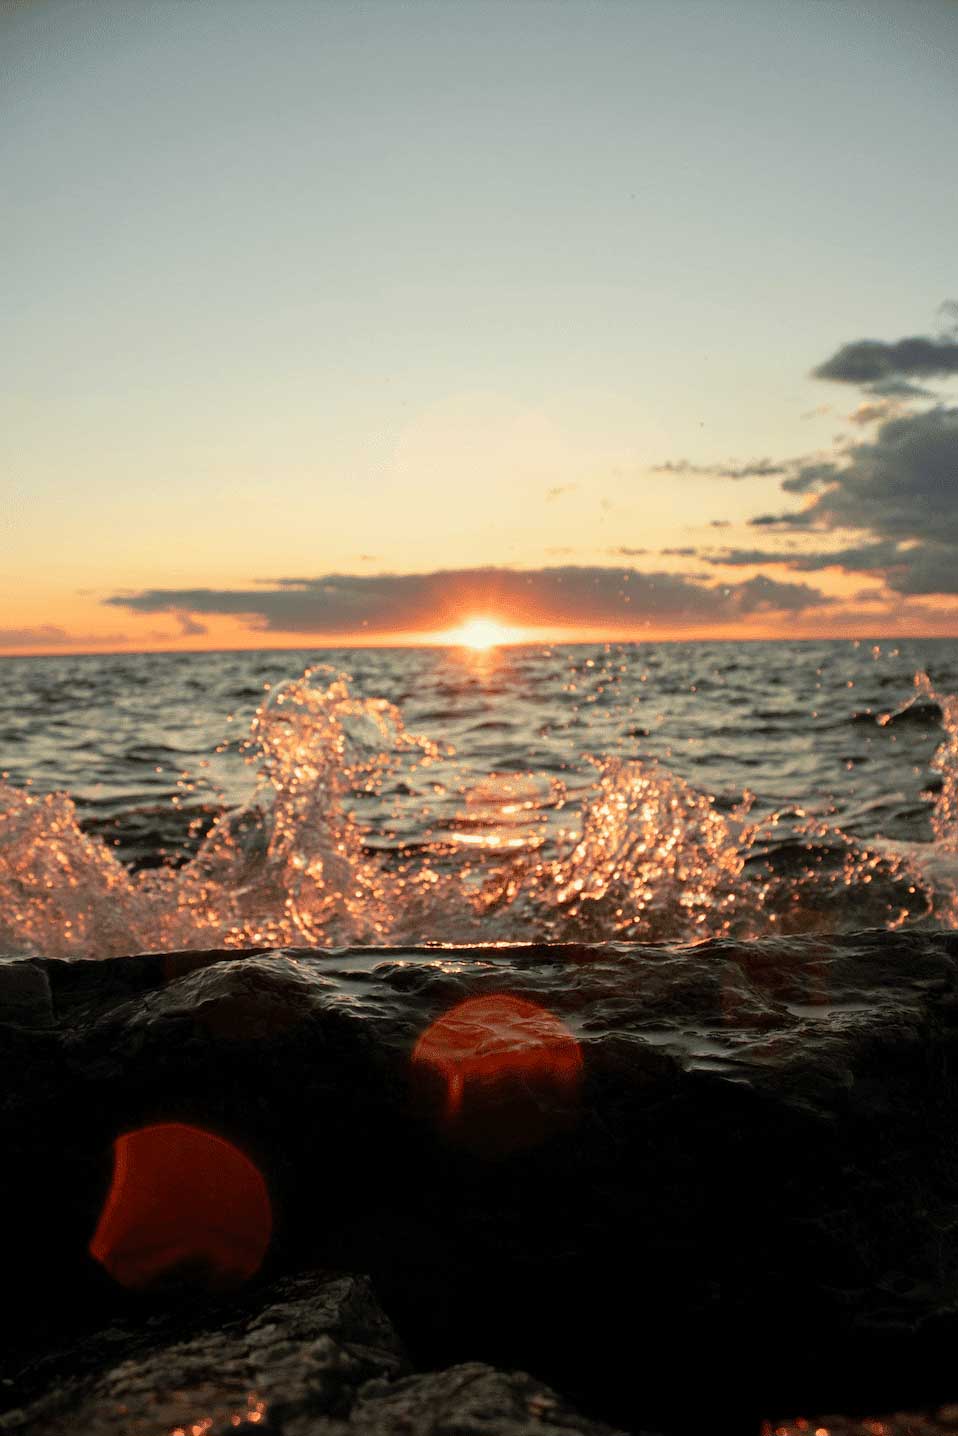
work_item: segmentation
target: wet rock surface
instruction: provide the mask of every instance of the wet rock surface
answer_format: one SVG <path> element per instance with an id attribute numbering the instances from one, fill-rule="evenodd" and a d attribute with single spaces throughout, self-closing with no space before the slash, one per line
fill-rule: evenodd
<path id="1" fill-rule="evenodd" d="M 150 954 L 98 962 L 0 963 L 5 1293 L 17 1325 L 2 1361 L 6 1407 L 41 1399 L 29 1373 L 50 1360 L 49 1398 L 107 1391 L 105 1346 L 88 1362 L 80 1337 L 168 1321 L 169 1296 L 120 1293 L 86 1250 L 111 1183 L 113 1139 L 149 1122 L 187 1122 L 233 1141 L 264 1173 L 273 1205 L 274 1239 L 255 1288 L 222 1299 L 221 1340 L 229 1341 L 241 1306 L 293 1274 L 328 1269 L 367 1274 L 408 1355 L 405 1368 L 397 1346 L 325 1333 L 350 1356 L 349 1397 L 322 1411 L 322 1421 L 385 1422 L 384 1429 L 525 1430 L 524 1380 L 501 1372 L 529 1370 L 591 1416 L 631 1430 L 751 1432 L 775 1412 L 940 1409 L 958 1394 L 958 933 L 871 933 L 664 949 L 618 946 Z M 503 995 L 544 1010 L 576 1043 L 582 1066 L 573 1092 L 553 1056 L 541 1070 L 477 1059 L 443 1089 L 437 1068 L 423 1084 L 414 1059 L 425 1032 L 463 1001 Z M 304 1408 L 275 1429 L 305 1433 L 317 1410 Z M 430 1426 L 428 1410 L 454 1412 L 457 1391 L 477 1405 Z M 238 1357 L 245 1401 L 256 1373 Z M 479 1121 L 482 1141 L 467 1140 L 466 1117 Z M 293 1379 L 277 1356 L 275 1388 Z M 533 1420 L 555 1424 L 547 1401 Z"/>

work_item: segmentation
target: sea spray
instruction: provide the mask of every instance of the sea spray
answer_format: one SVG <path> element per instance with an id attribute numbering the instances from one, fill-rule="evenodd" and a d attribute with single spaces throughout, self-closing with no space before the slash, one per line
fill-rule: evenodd
<path id="1" fill-rule="evenodd" d="M 6 952 L 95 957 L 146 949 L 222 946 L 606 939 L 687 942 L 708 938 L 954 920 L 958 798 L 958 698 L 938 695 L 925 674 L 916 678 L 916 694 L 940 709 L 944 737 L 932 761 L 942 780 L 932 816 L 935 844 L 864 842 L 795 807 L 752 819 L 750 794 L 725 808 L 657 760 L 592 755 L 572 782 L 543 772 L 492 773 L 478 783 L 462 779 L 452 747 L 407 732 L 398 705 L 356 695 L 346 677 L 322 667 L 274 688 L 255 713 L 243 754 L 259 773 L 251 801 L 221 812 L 188 862 L 131 872 L 100 839 L 84 832 L 70 797 L 0 784 L 0 945 Z M 448 799 L 457 792 L 456 812 L 449 817 Z"/>

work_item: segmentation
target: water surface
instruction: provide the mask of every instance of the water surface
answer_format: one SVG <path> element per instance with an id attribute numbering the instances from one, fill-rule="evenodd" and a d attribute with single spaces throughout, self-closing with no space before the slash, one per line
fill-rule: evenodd
<path id="1" fill-rule="evenodd" d="M 955 920 L 958 855 L 958 646 L 952 640 L 617 644 L 505 648 L 481 654 L 459 649 L 313 650 L 9 659 L 0 704 L 0 897 L 0 939 L 5 950 L 96 955 L 146 948 L 227 944 L 644 939 L 691 942 L 708 936 L 927 924 Z"/>

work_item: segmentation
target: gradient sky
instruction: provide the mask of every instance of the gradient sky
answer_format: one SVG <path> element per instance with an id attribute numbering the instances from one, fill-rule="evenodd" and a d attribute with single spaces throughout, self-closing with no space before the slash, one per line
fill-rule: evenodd
<path id="1" fill-rule="evenodd" d="M 0 582 L 0 652 L 279 644 L 430 633 L 478 614 L 597 635 L 958 632 L 958 309 L 958 187 L 953 183 L 958 112 L 958 6 L 949 0 L 610 0 L 341 3 L 295 0 L 38 0 L 0 6 L 0 169 L 6 201 L 0 249 L 5 341 L 0 360 L 0 441 L 11 523 Z"/>

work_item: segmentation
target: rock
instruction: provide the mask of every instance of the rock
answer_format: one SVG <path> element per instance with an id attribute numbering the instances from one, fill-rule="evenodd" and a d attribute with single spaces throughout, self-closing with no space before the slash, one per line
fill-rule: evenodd
<path id="1" fill-rule="evenodd" d="M 317 1275 L 284 1282 L 237 1305 L 190 1311 L 180 1306 L 145 1323 L 132 1321 L 111 1327 L 36 1365 L 21 1377 L 20 1404 L 0 1417 L 3 1436 L 129 1436 L 134 1433 L 171 1433 L 176 1436 L 235 1436 L 236 1432 L 269 1436 L 379 1436 L 448 1431 L 464 1436 L 539 1436 L 545 1422 L 551 1431 L 611 1436 L 609 1428 L 578 1417 L 552 1392 L 523 1373 L 502 1374 L 479 1364 L 397 1380 L 406 1367 L 398 1339 L 363 1279 Z"/>
<path id="2" fill-rule="evenodd" d="M 748 1432 L 774 1411 L 929 1409 L 958 1398 L 950 1357 L 958 1334 L 958 933 L 872 933 L 666 948 L 619 946 L 152 954 L 100 962 L 28 961 L 21 966 L 50 983 L 52 1024 L 12 1027 L 0 1051 L 5 1150 L 3 1189 L 7 1300 L 19 1313 L 17 1340 L 3 1357 L 9 1377 L 42 1350 L 171 1298 L 118 1292 L 86 1250 L 111 1183 L 113 1139 L 149 1123 L 188 1123 L 237 1144 L 266 1178 L 275 1228 L 261 1282 L 320 1267 L 366 1273 L 419 1370 L 474 1362 L 534 1372 L 592 1415 L 634 1430 Z M 410 1385 L 441 1405 L 446 1373 Z M 522 1402 L 512 1378 L 489 1378 L 504 1400 Z M 383 1421 L 400 1409 L 401 1383 L 382 1396 Z M 423 1037 L 455 1012 L 441 1043 Z"/>
<path id="3" fill-rule="evenodd" d="M 360 1387 L 372 1377 L 393 1377 L 403 1366 L 398 1338 L 374 1301 L 367 1281 L 351 1277 L 315 1277 L 288 1281 L 239 1305 L 214 1304 L 196 1309 L 183 1301 L 145 1320 L 132 1314 L 30 1366 L 18 1379 L 20 1406 L 0 1418 L 0 1432 L 39 1436 L 128 1436 L 128 1432 L 192 1432 L 235 1428 L 275 1430 L 279 1423 L 312 1415 L 346 1419 Z"/>
<path id="4" fill-rule="evenodd" d="M 554 1436 L 600 1436 L 611 1431 L 608 1426 L 582 1419 L 548 1388 L 524 1373 L 502 1373 L 480 1363 L 467 1363 L 439 1372 L 405 1378 L 393 1383 L 371 1382 L 361 1390 L 350 1420 L 350 1432 L 368 1432 L 370 1436 L 409 1436 L 413 1432 L 427 1436 L 531 1436 L 554 1432 Z"/>
<path id="5" fill-rule="evenodd" d="M 40 967 L 14 958 L 0 958 L 0 1020 L 6 1025 L 17 1027 L 42 1028 L 50 1027 L 53 1022 L 52 997 L 47 973 Z"/>

